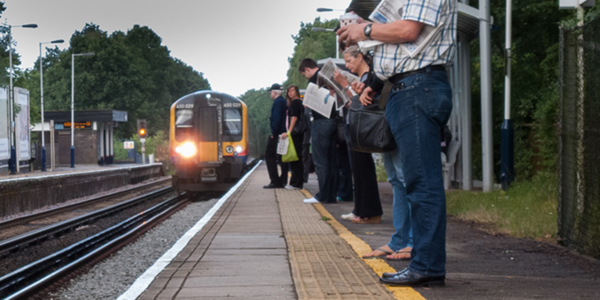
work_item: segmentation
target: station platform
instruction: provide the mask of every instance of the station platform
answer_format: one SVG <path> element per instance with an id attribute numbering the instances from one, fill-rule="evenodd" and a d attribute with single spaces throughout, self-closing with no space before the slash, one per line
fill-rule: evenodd
<path id="1" fill-rule="evenodd" d="M 341 214 L 350 212 L 354 205 L 350 202 L 331 204 L 305 204 L 301 201 L 318 191 L 316 176 L 312 174 L 304 190 L 262 189 L 269 181 L 264 161 L 251 172 L 209 212 L 212 216 L 196 225 L 174 246 L 134 283 L 119 299 L 395 299 L 600 299 L 600 265 L 597 260 L 577 255 L 567 249 L 552 244 L 488 234 L 468 223 L 449 217 L 447 236 L 447 250 L 448 254 L 446 287 L 424 288 L 388 287 L 377 282 L 381 273 L 404 269 L 409 261 L 387 261 L 383 259 L 361 259 L 362 255 L 387 243 L 393 231 L 391 208 L 392 202 L 391 188 L 388 183 L 379 183 L 384 215 L 381 224 L 355 224 L 338 218 Z"/>
<path id="2" fill-rule="evenodd" d="M 60 205 L 65 202 L 105 192 L 109 190 L 126 187 L 131 184 L 136 184 L 154 178 L 165 176 L 165 172 L 161 164 L 119 164 L 102 166 L 95 165 L 76 165 L 75 168 L 63 167 L 44 172 L 38 171 L 10 175 L 6 174 L 0 175 L 0 219 L 13 217 L 22 214 L 44 209 L 54 205 Z"/>

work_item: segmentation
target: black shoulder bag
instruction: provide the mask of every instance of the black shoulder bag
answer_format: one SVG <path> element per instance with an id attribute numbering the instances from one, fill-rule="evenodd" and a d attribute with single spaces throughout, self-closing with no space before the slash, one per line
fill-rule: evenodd
<path id="1" fill-rule="evenodd" d="M 349 145 L 352 150 L 360 152 L 373 153 L 379 153 L 388 152 L 394 150 L 397 146 L 389 126 L 385 117 L 385 102 L 380 108 L 379 99 L 374 99 L 373 103 L 367 106 L 362 106 L 357 95 L 352 98 L 352 103 L 347 115 L 348 121 L 348 126 L 350 138 Z"/>

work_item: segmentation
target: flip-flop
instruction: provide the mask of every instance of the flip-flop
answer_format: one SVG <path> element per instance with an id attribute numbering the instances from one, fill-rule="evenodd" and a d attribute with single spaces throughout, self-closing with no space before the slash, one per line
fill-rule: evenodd
<path id="1" fill-rule="evenodd" d="M 381 247 L 374 249 L 373 251 L 377 250 L 381 252 L 383 252 L 383 254 L 376 256 L 367 256 L 363 255 L 362 258 L 365 259 L 376 259 L 381 258 L 384 256 L 390 255 L 394 254 L 394 252 L 388 251 L 384 249 Z"/>
<path id="2" fill-rule="evenodd" d="M 404 251 L 400 250 L 392 254 L 388 254 L 390 255 L 397 254 L 408 254 L 408 257 L 395 258 L 391 258 L 386 256 L 386 260 L 391 261 L 399 261 L 410 260 L 411 258 L 411 251 Z"/>

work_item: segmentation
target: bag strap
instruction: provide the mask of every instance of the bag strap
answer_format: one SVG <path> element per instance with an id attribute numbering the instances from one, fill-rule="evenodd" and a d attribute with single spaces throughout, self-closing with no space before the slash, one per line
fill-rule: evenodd
<path id="1" fill-rule="evenodd" d="M 392 88 L 394 85 L 391 81 L 387 80 L 384 82 L 384 86 L 380 95 L 379 105 L 379 109 L 384 111 Z"/>

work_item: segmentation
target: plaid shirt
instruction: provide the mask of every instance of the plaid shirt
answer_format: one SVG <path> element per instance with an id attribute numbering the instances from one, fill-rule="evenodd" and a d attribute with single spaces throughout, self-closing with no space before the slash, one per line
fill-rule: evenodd
<path id="1" fill-rule="evenodd" d="M 402 20 L 411 20 L 434 26 L 442 25 L 440 33 L 432 38 L 427 47 L 413 57 L 409 56 L 408 51 L 404 50 L 399 44 L 384 44 L 375 48 L 373 64 L 376 75 L 383 80 L 397 74 L 420 69 L 430 65 L 442 65 L 447 63 L 453 58 L 455 45 L 457 21 L 457 5 L 456 0 L 405 0 L 406 4 L 403 10 Z"/>

